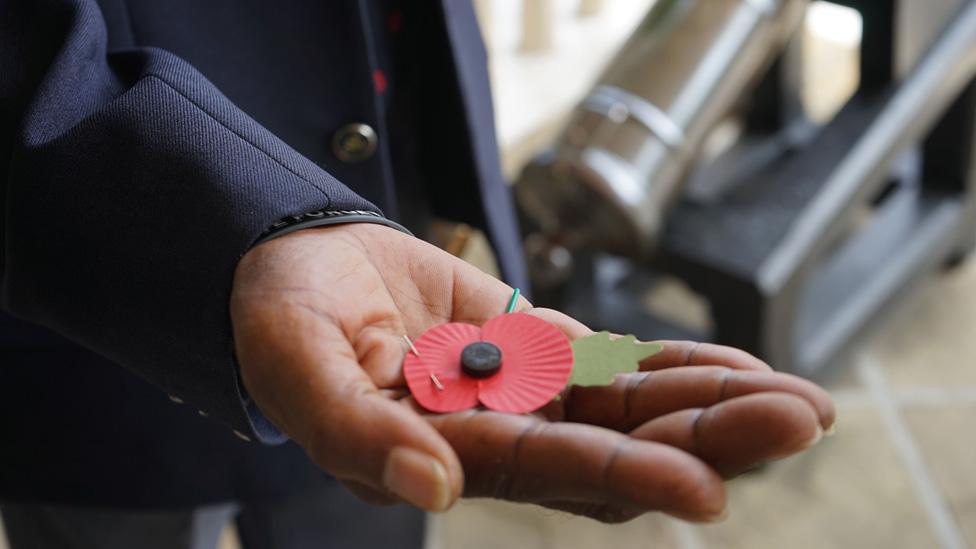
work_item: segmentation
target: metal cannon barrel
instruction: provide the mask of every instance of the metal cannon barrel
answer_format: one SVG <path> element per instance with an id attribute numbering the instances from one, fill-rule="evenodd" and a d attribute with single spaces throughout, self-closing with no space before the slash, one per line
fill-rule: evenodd
<path id="1" fill-rule="evenodd" d="M 566 250 L 592 250 L 639 258 L 647 256 L 653 249 L 667 208 L 679 194 L 682 181 L 709 131 L 722 120 L 783 48 L 801 18 L 807 3 L 803 0 L 658 0 L 586 97 L 576 109 L 554 147 L 528 164 L 514 189 L 523 216 L 535 230 L 525 241 L 535 271 L 561 267 L 549 264 L 556 257 L 566 258 Z"/>

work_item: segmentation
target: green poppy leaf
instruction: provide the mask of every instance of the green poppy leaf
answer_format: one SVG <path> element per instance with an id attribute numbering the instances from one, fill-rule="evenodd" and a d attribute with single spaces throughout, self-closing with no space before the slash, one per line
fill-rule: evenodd
<path id="1" fill-rule="evenodd" d="M 657 343 L 640 343 L 633 334 L 612 339 L 609 332 L 603 331 L 571 342 L 574 359 L 573 370 L 569 381 L 569 385 L 590 386 L 599 386 L 612 385 L 615 374 L 637 372 L 640 361 L 661 351 L 663 347 Z"/>

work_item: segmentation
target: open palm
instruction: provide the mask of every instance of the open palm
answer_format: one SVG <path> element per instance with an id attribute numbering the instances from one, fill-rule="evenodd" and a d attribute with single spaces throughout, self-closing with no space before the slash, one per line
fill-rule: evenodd
<path id="1" fill-rule="evenodd" d="M 654 509 L 692 520 L 708 520 L 720 515 L 726 505 L 722 480 L 763 462 L 795 453 L 815 443 L 833 422 L 833 407 L 825 391 L 800 378 L 773 372 L 758 359 L 732 348 L 688 342 L 663 342 L 664 350 L 643 362 L 639 373 L 619 375 L 610 387 L 575 387 L 537 413 L 522 415 L 476 410 L 447 414 L 428 414 L 408 394 L 401 367 L 407 347 L 402 335 L 415 338 L 431 327 L 450 321 L 480 324 L 501 313 L 513 289 L 444 252 L 417 239 L 379 225 L 351 224 L 301 231 L 258 246 L 243 258 L 237 269 L 231 310 L 243 383 L 263 412 L 308 452 L 310 458 L 361 496 L 376 503 L 403 500 L 429 510 L 446 510 L 458 496 L 487 497 L 536 503 L 609 522 L 623 521 Z M 558 325 L 571 339 L 591 333 L 585 326 L 554 310 L 534 308 L 522 299 L 517 309 Z"/>

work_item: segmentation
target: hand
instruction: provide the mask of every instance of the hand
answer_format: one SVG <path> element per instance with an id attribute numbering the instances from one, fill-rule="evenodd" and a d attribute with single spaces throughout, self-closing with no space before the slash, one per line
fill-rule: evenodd
<path id="1" fill-rule="evenodd" d="M 477 410 L 442 415 L 425 413 L 408 394 L 400 366 L 407 348 L 402 335 L 415 339 L 432 326 L 452 321 L 480 324 L 502 312 L 513 289 L 464 262 L 420 240 L 379 225 L 352 224 L 297 232 L 255 247 L 238 263 L 231 306 L 237 355 L 244 384 L 264 414 L 305 449 L 313 461 L 367 501 L 382 503 L 403 500 L 430 511 L 446 510 L 460 495 L 532 502 L 610 522 L 626 520 L 653 509 L 692 520 L 709 520 L 721 515 L 726 501 L 722 479 L 761 463 L 795 453 L 815 443 L 833 422 L 833 406 L 824 390 L 799 378 L 774 372 L 756 358 L 732 348 L 686 342 L 663 342 L 665 350 L 641 363 L 641 373 L 620 375 L 610 387 L 574 388 L 536 414 L 517 415 Z M 534 308 L 523 299 L 517 309 L 553 322 L 572 338 L 591 333 L 585 326 L 556 311 Z"/>

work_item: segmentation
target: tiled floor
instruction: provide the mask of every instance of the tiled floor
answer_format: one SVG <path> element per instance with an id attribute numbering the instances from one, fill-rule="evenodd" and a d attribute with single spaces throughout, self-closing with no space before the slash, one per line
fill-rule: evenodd
<path id="1" fill-rule="evenodd" d="M 609 526 L 532 507 L 488 502 L 464 502 L 448 513 L 433 518 L 429 549 L 493 547 L 571 549 L 596 547 L 697 549 L 702 548 L 951 548 L 976 547 L 976 370 L 976 261 L 932 279 L 905 301 L 845 372 L 829 383 L 838 405 L 837 433 L 806 454 L 779 462 L 730 483 L 730 516 L 722 523 L 697 527 L 652 514 L 622 526 Z"/>

